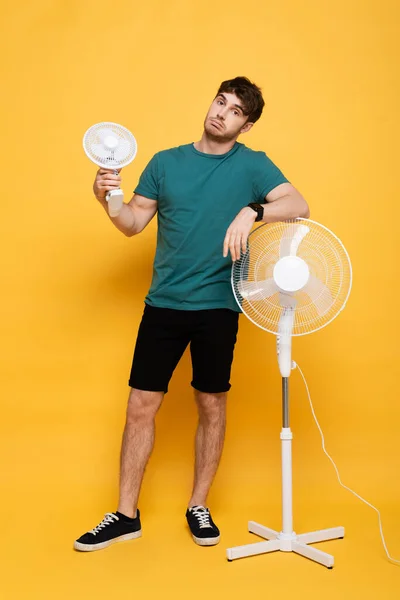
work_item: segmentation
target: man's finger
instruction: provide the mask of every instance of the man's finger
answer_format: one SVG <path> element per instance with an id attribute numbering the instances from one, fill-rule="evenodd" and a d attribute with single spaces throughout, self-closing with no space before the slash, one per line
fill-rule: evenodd
<path id="1" fill-rule="evenodd" d="M 235 255 L 235 243 L 236 235 L 237 234 L 233 233 L 230 238 L 230 243 L 229 245 L 232 258 L 233 262 L 234 261 L 236 260 Z"/>
<path id="2" fill-rule="evenodd" d="M 107 174 L 101 177 L 102 182 L 103 181 L 121 182 L 121 177 L 117 175 Z"/>
<path id="3" fill-rule="evenodd" d="M 223 257 L 226 257 L 228 254 L 229 243 L 230 233 L 227 233 L 225 237 L 225 238 L 223 246 Z"/>
<path id="4" fill-rule="evenodd" d="M 98 186 L 99 189 L 104 190 L 119 189 L 119 188 L 118 184 L 106 183 L 108 182 L 100 184 Z"/>
<path id="5" fill-rule="evenodd" d="M 239 233 L 235 241 L 235 253 L 237 261 L 240 257 L 241 253 L 240 247 L 241 249 L 241 236 Z"/>
<path id="6" fill-rule="evenodd" d="M 114 175 L 117 170 L 118 175 L 120 173 L 122 169 L 111 169 L 99 168 L 98 171 L 99 174 L 105 174 L 109 173 Z"/>

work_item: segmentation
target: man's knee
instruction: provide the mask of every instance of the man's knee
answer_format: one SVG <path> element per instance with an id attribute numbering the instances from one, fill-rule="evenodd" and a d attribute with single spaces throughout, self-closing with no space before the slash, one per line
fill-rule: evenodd
<path id="1" fill-rule="evenodd" d="M 206 393 L 195 390 L 195 397 L 198 408 L 200 418 L 209 421 L 217 421 L 224 420 L 226 411 L 227 392 L 219 393 Z"/>
<path id="2" fill-rule="evenodd" d="M 156 392 L 140 390 L 133 388 L 131 388 L 128 401 L 127 410 L 127 421 L 150 420 L 154 418 L 160 407 L 163 399 L 164 393 L 162 392 Z"/>

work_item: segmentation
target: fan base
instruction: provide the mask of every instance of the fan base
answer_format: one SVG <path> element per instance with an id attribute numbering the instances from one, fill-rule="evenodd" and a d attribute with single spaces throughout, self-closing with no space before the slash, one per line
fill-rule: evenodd
<path id="1" fill-rule="evenodd" d="M 277 551 L 290 552 L 294 552 L 318 563 L 328 568 L 332 568 L 334 564 L 334 557 L 329 554 L 315 548 L 308 546 L 308 544 L 343 538 L 344 536 L 344 527 L 338 527 L 316 531 L 298 535 L 294 532 L 291 534 L 280 533 L 257 523 L 253 521 L 249 521 L 248 526 L 248 531 L 270 541 L 245 545 L 227 549 L 227 554 L 228 562 L 240 558 Z"/>

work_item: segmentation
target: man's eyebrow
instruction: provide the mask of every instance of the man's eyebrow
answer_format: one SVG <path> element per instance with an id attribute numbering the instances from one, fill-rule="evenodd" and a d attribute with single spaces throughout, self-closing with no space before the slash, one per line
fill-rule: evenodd
<path id="1" fill-rule="evenodd" d="M 226 96 L 222 93 L 221 92 L 218 96 L 218 97 L 222 97 L 225 101 L 226 103 L 227 101 L 227 100 Z M 244 112 L 243 107 L 237 104 L 234 105 L 234 106 L 240 109 L 243 114 L 244 114 Z"/>

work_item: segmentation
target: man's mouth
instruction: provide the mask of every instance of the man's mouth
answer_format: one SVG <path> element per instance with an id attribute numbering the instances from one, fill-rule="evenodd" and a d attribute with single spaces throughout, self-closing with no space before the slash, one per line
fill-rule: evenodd
<path id="1" fill-rule="evenodd" d="M 223 129 L 223 127 L 222 123 L 216 120 L 212 119 L 211 118 L 211 123 L 215 126 L 221 129 Z"/>

